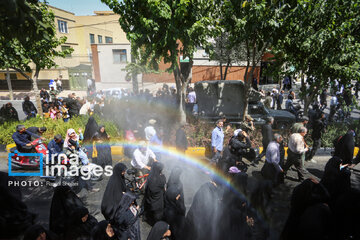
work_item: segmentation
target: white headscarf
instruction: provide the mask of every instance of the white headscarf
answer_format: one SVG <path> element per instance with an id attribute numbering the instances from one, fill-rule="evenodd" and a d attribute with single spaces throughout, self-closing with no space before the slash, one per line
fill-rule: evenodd
<path id="1" fill-rule="evenodd" d="M 78 135 L 77 135 L 75 130 L 73 129 L 68 129 L 67 132 L 66 137 L 64 143 L 64 147 L 66 148 L 70 147 L 68 146 L 71 145 L 69 141 L 70 141 L 71 138 L 74 141 L 78 141 L 79 139 Z M 74 137 L 70 137 L 70 135 L 73 133 L 75 133 Z"/>
<path id="2" fill-rule="evenodd" d="M 144 129 L 145 133 L 146 140 L 150 141 L 149 140 L 155 135 L 156 135 L 156 131 L 153 126 L 149 126 Z"/>

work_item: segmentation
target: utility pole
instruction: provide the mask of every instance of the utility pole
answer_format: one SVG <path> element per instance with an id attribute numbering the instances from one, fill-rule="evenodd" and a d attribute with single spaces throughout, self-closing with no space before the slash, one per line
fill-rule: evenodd
<path id="1" fill-rule="evenodd" d="M 6 77 L 8 88 L 9 90 L 10 100 L 14 100 L 13 97 L 13 93 L 11 81 L 10 75 L 9 68 L 7 68 L 7 72 Z"/>

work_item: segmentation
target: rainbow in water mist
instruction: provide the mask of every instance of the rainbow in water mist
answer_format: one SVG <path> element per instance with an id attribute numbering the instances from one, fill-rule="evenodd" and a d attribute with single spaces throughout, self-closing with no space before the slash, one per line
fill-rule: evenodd
<path id="1" fill-rule="evenodd" d="M 191 157 L 182 153 L 178 151 L 173 147 L 162 146 L 156 145 L 150 145 L 150 144 L 146 145 L 154 149 L 158 151 L 156 152 L 161 152 L 162 155 L 169 156 L 181 161 L 187 164 L 195 167 L 203 172 L 208 175 L 213 177 L 223 185 L 230 189 L 234 193 L 239 197 L 249 202 L 250 202 L 247 196 L 230 181 L 230 177 L 225 174 L 217 168 L 211 165 L 208 160 L 200 159 L 195 157 Z M 106 145 L 127 147 L 131 147 L 136 148 L 140 146 L 139 142 L 116 141 L 106 142 Z M 83 146 L 90 147 L 94 146 L 89 144 Z M 259 216 L 263 215 L 258 212 L 255 213 Z M 97 146 L 104 145 L 98 142 Z"/>

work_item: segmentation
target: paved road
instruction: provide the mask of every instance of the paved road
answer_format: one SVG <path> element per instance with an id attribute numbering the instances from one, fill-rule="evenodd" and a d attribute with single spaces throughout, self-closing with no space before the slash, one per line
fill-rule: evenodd
<path id="1" fill-rule="evenodd" d="M 289 210 L 289 201 L 292 190 L 299 182 L 290 179 L 297 179 L 297 174 L 293 171 L 289 171 L 288 178 L 284 184 L 274 189 L 272 198 L 266 205 L 265 211 L 269 218 L 268 223 L 270 226 L 271 239 L 278 239 L 279 234 L 285 223 Z M 202 184 L 209 180 L 209 176 L 199 168 L 186 164 L 175 157 L 168 157 L 163 160 L 165 166 L 164 173 L 167 178 L 174 166 L 179 166 L 183 168 L 182 180 L 184 185 L 185 203 L 187 210 L 190 208 L 194 194 Z M 30 210 L 38 214 L 37 221 L 41 224 L 48 226 L 50 204 L 53 192 L 53 187 L 49 186 L 42 187 L 23 187 L 24 199 Z M 103 180 L 95 183 L 95 187 L 100 188 L 100 192 L 96 193 L 87 193 L 85 190 L 79 193 L 92 215 L 100 221 L 103 217 L 100 212 L 100 206 L 103 194 L 107 184 L 108 178 L 104 178 Z M 329 151 L 320 150 L 319 155 L 314 158 L 318 163 L 306 163 L 306 167 L 309 172 L 306 177 L 321 178 L 325 164 L 330 157 Z M 248 173 L 249 175 L 248 187 L 250 191 L 255 185 L 255 183 L 262 179 L 260 172 L 263 162 L 256 166 L 249 165 Z M 352 171 L 352 183 L 354 187 L 359 187 L 360 171 L 359 167 L 357 171 Z M 6 154 L 0 153 L 0 171 L 7 171 Z M 151 228 L 145 223 L 141 221 L 141 228 L 142 238 L 146 239 L 148 233 Z M 129 166 L 128 159 L 118 156 L 114 156 L 114 164 L 121 161 Z M 39 178 L 33 177 L 17 177 L 21 181 L 39 181 Z"/>

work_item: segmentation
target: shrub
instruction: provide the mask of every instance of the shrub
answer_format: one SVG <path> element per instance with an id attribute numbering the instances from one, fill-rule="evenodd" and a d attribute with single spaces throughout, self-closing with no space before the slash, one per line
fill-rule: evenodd
<path id="1" fill-rule="evenodd" d="M 64 137 L 66 135 L 67 129 L 72 128 L 77 131 L 80 127 L 84 133 L 86 124 L 88 120 L 89 116 L 79 116 L 71 119 L 66 123 L 61 120 L 53 120 L 49 118 L 43 119 L 39 117 L 35 118 L 22 122 L 7 122 L 0 126 L 0 133 L 1 131 L 0 139 L 0 143 L 5 145 L 13 143 L 12 135 L 15 131 L 17 125 L 22 124 L 26 127 L 30 127 L 34 126 L 39 127 L 46 127 L 47 131 L 42 135 L 46 139 L 45 142 L 48 143 L 56 134 L 60 134 Z M 97 116 L 95 118 L 99 125 L 105 125 L 106 130 L 109 135 L 114 139 L 121 138 L 122 135 L 118 128 L 115 125 L 115 124 L 109 121 L 105 121 L 101 119 Z"/>

